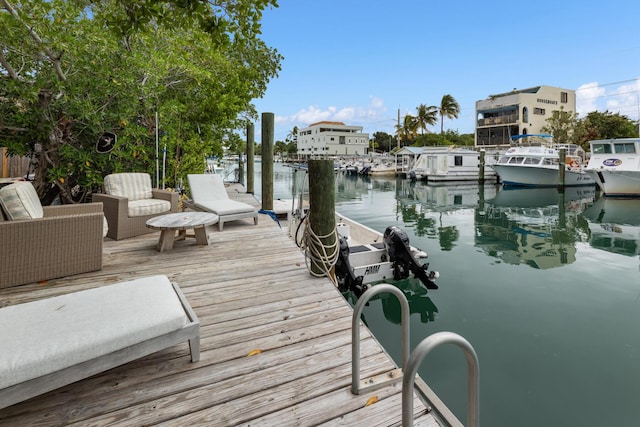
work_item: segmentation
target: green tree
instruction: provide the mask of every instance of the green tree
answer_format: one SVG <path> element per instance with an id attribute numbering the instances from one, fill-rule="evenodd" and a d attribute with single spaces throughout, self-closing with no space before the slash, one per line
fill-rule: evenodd
<path id="1" fill-rule="evenodd" d="M 291 131 L 290 131 L 286 137 L 285 142 L 289 143 L 294 142 L 292 143 L 297 143 L 297 137 L 299 132 L 299 128 L 296 126 L 295 125 Z"/>
<path id="2" fill-rule="evenodd" d="M 561 109 L 552 111 L 552 116 L 546 119 L 546 125 L 541 128 L 541 131 L 552 135 L 554 142 L 560 144 L 575 143 L 579 143 L 581 128 L 578 123 L 577 113 L 564 111 L 561 107 Z"/>
<path id="3" fill-rule="evenodd" d="M 396 145 L 396 141 L 393 136 L 385 132 L 378 131 L 373 134 L 373 138 L 372 140 L 376 147 L 380 150 L 386 152 L 390 152 Z"/>
<path id="4" fill-rule="evenodd" d="M 186 2 L 179 0 L 140 2 L 134 0 L 78 1 L 50 0 L 0 0 L 0 23 L 3 29 L 3 43 L 0 54 L 0 145 L 8 147 L 9 153 L 23 155 L 32 153 L 36 166 L 34 184 L 44 203 L 59 194 L 64 203 L 84 201 L 92 191 L 100 188 L 103 176 L 109 172 L 132 171 L 152 172 L 155 166 L 155 142 L 157 134 L 161 148 L 166 147 L 168 176 L 175 177 L 202 170 L 204 155 L 222 154 L 222 143 L 257 114 L 250 101 L 263 95 L 268 82 L 280 69 L 281 56 L 259 38 L 261 11 L 268 6 L 277 6 L 276 0 L 211 0 L 207 2 Z M 105 130 L 117 134 L 117 145 L 108 155 L 95 152 L 96 140 Z"/>
<path id="5" fill-rule="evenodd" d="M 617 138 L 634 137 L 638 137 L 638 124 L 631 120 L 626 116 L 617 113 L 613 113 L 608 111 L 602 112 L 594 111 L 589 113 L 581 122 L 584 127 L 584 142 L 588 144 L 588 140 Z"/>
<path id="6" fill-rule="evenodd" d="M 427 106 L 424 104 L 422 104 L 417 107 L 417 113 L 416 120 L 415 124 L 417 129 L 421 129 L 422 130 L 421 134 L 423 135 L 426 130 L 428 125 L 435 125 L 437 122 L 438 109 L 434 106 Z"/>
<path id="7" fill-rule="evenodd" d="M 402 124 L 396 125 L 396 136 L 406 145 L 415 140 L 417 128 L 417 122 L 415 117 L 407 113 L 404 117 Z"/>
<path id="8" fill-rule="evenodd" d="M 458 118 L 460 110 L 460 106 L 453 96 L 449 94 L 445 94 L 441 100 L 440 106 L 438 109 L 438 113 L 441 119 L 441 134 L 444 134 L 444 117 L 451 119 Z"/>

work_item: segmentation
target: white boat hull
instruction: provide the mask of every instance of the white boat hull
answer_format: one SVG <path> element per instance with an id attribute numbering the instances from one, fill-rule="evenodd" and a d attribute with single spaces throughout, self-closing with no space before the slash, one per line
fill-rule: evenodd
<path id="1" fill-rule="evenodd" d="M 523 165 L 495 164 L 490 166 L 496 171 L 504 185 L 511 186 L 546 187 L 559 186 L 559 171 L 557 167 L 529 166 Z M 571 186 L 594 185 L 596 181 L 586 173 L 582 171 L 577 171 L 567 170 L 565 173 L 565 186 Z"/>
<path id="2" fill-rule="evenodd" d="M 640 196 L 640 138 L 620 138 L 622 139 L 598 140 L 590 141 L 592 155 L 585 170 L 597 183 L 605 195 L 610 196 L 635 197 Z"/>
<path id="3" fill-rule="evenodd" d="M 602 169 L 604 170 L 587 170 L 586 172 L 594 179 L 605 195 L 610 196 L 640 196 L 640 171 L 612 170 Z"/>

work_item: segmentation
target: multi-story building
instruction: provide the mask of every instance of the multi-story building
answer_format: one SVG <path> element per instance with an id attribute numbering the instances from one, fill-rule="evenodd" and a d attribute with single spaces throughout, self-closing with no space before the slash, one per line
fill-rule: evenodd
<path id="1" fill-rule="evenodd" d="M 476 101 L 476 121 L 475 146 L 481 148 L 488 148 L 509 145 L 511 136 L 516 135 L 541 133 L 541 129 L 548 124 L 546 120 L 551 117 L 554 110 L 575 113 L 576 109 L 576 102 L 575 91 L 548 86 L 536 86 L 536 87 L 489 96 L 486 100 Z"/>
<path id="2" fill-rule="evenodd" d="M 341 122 L 325 121 L 321 121 L 299 130 L 297 137 L 297 154 L 310 157 L 315 156 L 339 156 L 366 155 L 369 143 L 369 135 L 362 132 L 363 127 L 359 126 L 349 126 Z"/>

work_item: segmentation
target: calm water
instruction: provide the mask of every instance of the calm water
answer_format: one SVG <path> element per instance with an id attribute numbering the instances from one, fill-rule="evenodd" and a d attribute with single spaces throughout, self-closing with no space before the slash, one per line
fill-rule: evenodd
<path id="1" fill-rule="evenodd" d="M 427 292 L 417 283 L 408 280 L 402 284 L 411 306 L 411 341 L 413 349 L 424 337 L 439 331 L 451 331 L 464 336 L 474 347 L 480 360 L 481 424 L 494 427 L 561 426 L 640 426 L 640 200 L 597 199 L 593 188 L 568 188 L 563 196 L 551 189 L 504 190 L 491 186 L 465 185 L 433 186 L 392 178 L 365 178 L 338 175 L 336 182 L 336 211 L 383 233 L 387 226 L 396 225 L 407 231 L 411 244 L 428 252 L 431 269 L 440 271 L 439 289 Z M 462 421 L 466 421 L 466 363 L 459 348 L 444 346 L 428 355 L 418 372 Z M 373 300 L 364 312 L 364 320 L 396 362 L 401 361 L 399 308 L 392 296 Z M 290 198 L 295 180 L 292 169 L 275 165 L 275 197 Z M 259 177 L 256 178 L 256 194 L 261 193 Z"/>

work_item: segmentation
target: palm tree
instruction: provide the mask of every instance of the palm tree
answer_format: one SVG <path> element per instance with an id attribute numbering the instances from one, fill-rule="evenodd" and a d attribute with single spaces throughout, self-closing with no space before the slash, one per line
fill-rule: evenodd
<path id="1" fill-rule="evenodd" d="M 440 106 L 438 112 L 441 118 L 441 135 L 445 131 L 443 130 L 444 118 L 446 117 L 450 119 L 458 117 L 460 111 L 460 107 L 458 103 L 452 95 L 447 94 L 442 97 Z"/>
<path id="2" fill-rule="evenodd" d="M 422 104 L 417 107 L 416 126 L 417 129 L 421 129 L 422 131 L 421 135 L 424 135 L 424 131 L 427 130 L 427 125 L 435 125 L 437 122 L 437 117 L 438 111 L 437 107 L 433 106 L 427 106 L 424 104 Z"/>
<path id="3" fill-rule="evenodd" d="M 404 116 L 403 125 L 396 125 L 397 135 L 401 141 L 414 140 L 416 133 L 416 118 L 409 114 Z"/>
<path id="4" fill-rule="evenodd" d="M 299 131 L 298 127 L 296 126 L 295 125 L 291 131 L 290 131 L 286 137 L 285 141 L 288 143 L 295 142 L 293 143 L 297 142 L 298 131 Z"/>

